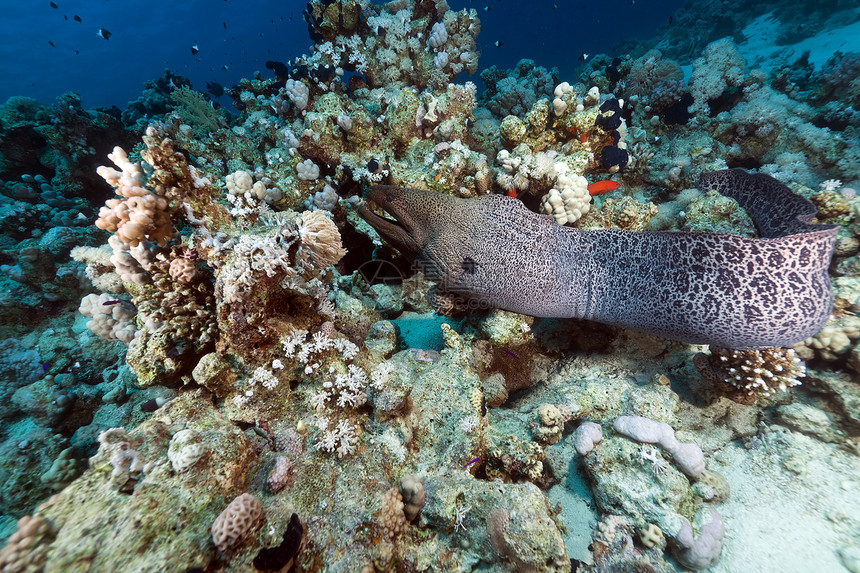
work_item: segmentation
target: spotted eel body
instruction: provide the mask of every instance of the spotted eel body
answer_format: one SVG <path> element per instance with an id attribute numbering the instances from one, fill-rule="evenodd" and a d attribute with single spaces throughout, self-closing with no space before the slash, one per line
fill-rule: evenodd
<path id="1" fill-rule="evenodd" d="M 432 192 L 385 186 L 371 187 L 366 195 L 397 221 L 378 216 L 364 206 L 359 214 L 402 254 L 415 259 L 446 292 L 482 302 L 487 306 L 539 317 L 576 317 L 645 332 L 688 343 L 743 349 L 789 346 L 816 333 L 825 324 L 833 306 L 828 269 L 838 227 L 810 223 L 817 208 L 772 177 L 734 169 L 703 174 L 696 185 L 703 190 L 713 189 L 736 200 L 749 214 L 759 232 L 759 238 L 704 232 L 660 232 L 644 233 L 616 230 L 583 231 L 557 225 L 550 217 L 529 211 L 519 200 L 497 195 L 465 200 Z"/>

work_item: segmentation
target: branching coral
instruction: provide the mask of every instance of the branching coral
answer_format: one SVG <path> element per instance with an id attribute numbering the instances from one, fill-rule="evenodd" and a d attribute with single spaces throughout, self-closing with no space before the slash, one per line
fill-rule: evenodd
<path id="1" fill-rule="evenodd" d="M 689 83 L 690 91 L 694 99 L 694 104 L 690 107 L 691 111 L 700 112 L 709 112 L 708 102 L 720 96 L 729 87 L 739 87 L 743 84 L 745 68 L 745 63 L 743 58 L 738 52 L 731 38 L 724 38 L 708 45 L 705 49 L 702 56 L 694 62 L 692 74 Z"/>
<path id="2" fill-rule="evenodd" d="M 112 153 L 108 156 L 121 171 L 105 166 L 99 167 L 98 172 L 108 183 L 112 185 L 123 199 L 111 199 L 106 202 L 106 207 L 102 207 L 96 224 L 99 228 L 116 233 L 123 242 L 136 247 L 142 240 L 149 240 L 163 246 L 172 236 L 174 231 L 163 190 L 151 190 L 145 186 L 145 180 L 141 166 L 130 161 L 125 151 L 119 147 L 115 147 Z"/>
<path id="3" fill-rule="evenodd" d="M 345 69 L 359 71 L 372 87 L 398 82 L 421 86 L 432 85 L 441 87 L 450 82 L 454 75 L 463 71 L 473 73 L 477 70 L 478 54 L 475 39 L 480 30 L 480 22 L 474 9 L 455 12 L 448 9 L 447 3 L 404 2 L 378 5 L 367 3 L 362 11 L 354 0 L 335 4 L 314 0 L 308 4 L 307 18 L 316 44 L 314 54 L 307 58 L 300 58 L 299 62 L 314 70 L 311 74 L 315 84 L 324 80 L 327 74 L 321 70 Z M 374 33 L 366 35 L 357 34 L 361 25 L 368 27 Z"/>
<path id="4" fill-rule="evenodd" d="M 756 397 L 769 397 L 776 393 L 801 384 L 799 379 L 805 377 L 805 367 L 793 349 L 777 348 L 758 350 L 731 350 L 715 347 L 710 347 L 711 354 L 698 353 L 694 359 L 694 364 L 705 379 L 724 391 L 729 390 L 730 396 L 739 401 L 754 401 Z"/>

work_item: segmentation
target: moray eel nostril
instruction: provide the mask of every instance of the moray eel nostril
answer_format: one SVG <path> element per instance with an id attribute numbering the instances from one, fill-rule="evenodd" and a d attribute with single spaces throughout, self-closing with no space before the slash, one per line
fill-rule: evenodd
<path id="1" fill-rule="evenodd" d="M 772 177 L 733 169 L 703 174 L 696 185 L 702 190 L 713 189 L 736 200 L 748 212 L 759 232 L 759 238 L 702 232 L 663 232 L 643 233 L 615 230 L 584 231 L 558 225 L 549 217 L 527 210 L 520 201 L 499 194 L 466 200 L 433 192 L 383 186 L 368 189 L 368 196 L 397 221 L 396 225 L 363 209 L 359 213 L 390 243 L 406 256 L 439 270 L 439 290 L 483 302 L 485 306 L 541 317 L 576 317 L 646 332 L 692 344 L 708 344 L 737 350 L 789 346 L 815 334 L 826 323 L 833 306 L 828 270 L 838 227 L 811 223 L 817 208 Z"/>

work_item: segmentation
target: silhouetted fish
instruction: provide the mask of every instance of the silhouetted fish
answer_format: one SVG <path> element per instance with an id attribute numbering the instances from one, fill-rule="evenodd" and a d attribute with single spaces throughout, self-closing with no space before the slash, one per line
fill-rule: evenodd
<path id="1" fill-rule="evenodd" d="M 270 60 L 265 62 L 265 67 L 273 71 L 275 75 L 281 78 L 289 78 L 289 70 L 288 66 L 281 62 L 277 61 Z"/>
<path id="2" fill-rule="evenodd" d="M 222 97 L 224 94 L 224 89 L 222 85 L 216 82 L 206 82 L 206 88 L 209 93 L 216 97 Z"/>

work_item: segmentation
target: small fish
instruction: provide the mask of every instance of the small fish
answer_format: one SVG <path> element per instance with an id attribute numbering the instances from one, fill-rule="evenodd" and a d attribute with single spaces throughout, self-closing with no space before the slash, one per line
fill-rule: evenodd
<path id="1" fill-rule="evenodd" d="M 49 45 L 52 47 L 56 47 L 54 43 L 52 41 L 48 41 Z"/>
<path id="2" fill-rule="evenodd" d="M 610 180 L 602 180 L 589 184 L 587 187 L 588 191 L 591 196 L 596 196 L 613 191 L 619 188 L 621 186 L 618 182 Z"/>
<path id="3" fill-rule="evenodd" d="M 75 14 L 73 17 L 73 19 L 77 22 L 81 23 L 82 21 L 81 17 L 79 15 Z"/>
<path id="4" fill-rule="evenodd" d="M 225 65 L 222 66 L 222 70 L 227 71 L 229 68 L 229 66 L 225 64 Z"/>
<path id="5" fill-rule="evenodd" d="M 498 40 L 493 44 L 497 47 L 500 47 L 504 44 L 499 40 Z"/>
<path id="6" fill-rule="evenodd" d="M 673 18 L 674 17 L 670 16 L 668 18 L 668 24 L 671 26 L 673 23 Z"/>
<path id="7" fill-rule="evenodd" d="M 99 28 L 97 34 L 100 37 L 106 40 L 107 40 L 112 36 L 111 32 L 106 29 L 103 28 Z"/>
<path id="8" fill-rule="evenodd" d="M 197 55 L 199 52 L 199 48 L 197 44 L 193 44 L 190 49 L 192 55 Z"/>
<path id="9" fill-rule="evenodd" d="M 47 371 L 50 367 L 51 366 L 51 362 L 45 362 L 41 364 L 42 371 L 43 373 Z"/>
<path id="10" fill-rule="evenodd" d="M 103 306 L 108 306 L 118 304 L 122 302 L 121 300 L 111 300 L 103 302 Z"/>
<path id="11" fill-rule="evenodd" d="M 165 353 L 167 357 L 174 357 L 179 356 L 185 352 L 186 348 L 185 344 L 179 344 L 171 348 Z"/>
<path id="12" fill-rule="evenodd" d="M 588 59 L 590 55 L 588 53 L 584 53 L 579 56 L 578 60 L 584 62 Z"/>
<path id="13" fill-rule="evenodd" d="M 80 51 L 76 49 L 77 50 L 74 50 L 75 55 L 77 55 L 81 52 Z"/>
<path id="14" fill-rule="evenodd" d="M 504 353 L 505 352 L 513 357 L 518 359 L 518 356 L 516 355 L 512 352 L 506 349 L 504 349 Z"/>
<path id="15" fill-rule="evenodd" d="M 465 468 L 474 463 L 480 460 L 480 457 L 476 457 L 463 466 Z"/>
<path id="16" fill-rule="evenodd" d="M 223 23 L 222 21 L 223 27 L 226 31 L 227 29 L 227 25 L 225 21 Z"/>
<path id="17" fill-rule="evenodd" d="M 50 0 L 49 4 L 51 8 L 57 9 L 58 7 L 58 6 L 55 2 L 51 1 Z"/>
<path id="18" fill-rule="evenodd" d="M 273 71 L 275 75 L 281 78 L 285 79 L 289 77 L 289 70 L 288 66 L 281 62 L 269 60 L 265 62 L 265 67 Z"/>
<path id="19" fill-rule="evenodd" d="M 169 399 L 161 397 L 157 397 L 146 401 L 140 407 L 141 412 L 153 412 L 167 403 Z"/>
<path id="20" fill-rule="evenodd" d="M 64 21 L 68 21 L 68 16 L 66 15 L 64 15 Z"/>
<path id="21" fill-rule="evenodd" d="M 491 8 L 489 6 L 485 6 L 484 9 L 485 12 L 487 12 L 491 11 Z"/>

